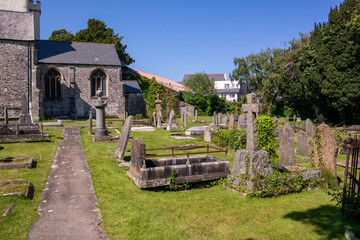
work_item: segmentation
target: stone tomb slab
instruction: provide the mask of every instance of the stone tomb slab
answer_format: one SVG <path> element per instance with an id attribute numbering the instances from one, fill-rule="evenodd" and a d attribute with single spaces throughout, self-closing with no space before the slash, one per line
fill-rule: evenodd
<path id="1" fill-rule="evenodd" d="M 138 132 L 142 132 L 155 131 L 156 129 L 156 128 L 149 126 L 143 126 L 139 127 L 133 127 L 132 126 L 131 131 Z"/>
<path id="2" fill-rule="evenodd" d="M 200 126 L 198 127 L 192 127 L 186 130 L 185 135 L 189 136 L 192 135 L 198 136 L 199 135 L 203 135 L 205 130 L 205 126 Z M 215 130 L 214 129 L 210 129 L 212 133 L 215 133 Z"/>
<path id="3" fill-rule="evenodd" d="M 28 168 L 36 168 L 37 162 L 33 159 L 35 158 L 29 158 L 26 162 L 26 159 L 22 158 L 7 158 L 5 159 L 0 159 L 0 169 L 9 169 Z"/>

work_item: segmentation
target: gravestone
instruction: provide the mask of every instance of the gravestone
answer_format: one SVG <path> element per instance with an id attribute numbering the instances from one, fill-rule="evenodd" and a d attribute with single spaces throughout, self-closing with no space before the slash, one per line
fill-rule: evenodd
<path id="1" fill-rule="evenodd" d="M 166 129 L 167 131 L 171 131 L 171 127 L 174 117 L 174 110 L 171 110 L 168 121 L 168 124 Z"/>
<path id="2" fill-rule="evenodd" d="M 156 112 L 153 112 L 153 121 L 155 128 L 157 124 L 156 117 Z"/>
<path id="3" fill-rule="evenodd" d="M 198 110 L 196 108 L 195 113 L 195 121 L 198 121 Z"/>
<path id="4" fill-rule="evenodd" d="M 218 125 L 221 121 L 223 117 L 223 113 L 219 112 L 221 113 L 218 113 L 217 120 Z"/>
<path id="5" fill-rule="evenodd" d="M 298 132 L 297 137 L 298 149 L 298 153 L 308 155 L 310 155 L 310 152 L 309 141 L 307 133 L 303 131 L 299 131 L 301 132 Z"/>
<path id="6" fill-rule="evenodd" d="M 160 128 L 161 128 L 161 109 L 162 111 L 161 102 L 163 102 L 159 99 L 159 95 L 157 95 L 157 99 L 155 101 L 156 109 L 157 123 L 157 127 Z"/>
<path id="7" fill-rule="evenodd" d="M 224 116 L 222 120 L 222 123 L 226 126 L 229 120 L 229 117 L 228 116 Z"/>
<path id="8" fill-rule="evenodd" d="M 306 119 L 305 124 L 305 130 L 308 136 L 311 137 L 314 135 L 314 125 L 310 119 L 308 119 L 310 118 Z"/>
<path id="9" fill-rule="evenodd" d="M 105 123 L 106 125 L 105 114 L 105 108 L 107 104 L 103 102 L 102 98 L 101 98 L 103 94 L 102 90 L 98 90 L 97 93 L 98 98 L 95 103 L 94 106 L 96 109 L 96 125 L 95 136 L 106 136 L 108 135 L 108 131 L 106 128 Z"/>
<path id="10" fill-rule="evenodd" d="M 278 118 L 276 116 L 272 119 L 274 126 L 274 134 L 275 136 L 279 136 L 278 122 Z"/>
<path id="11" fill-rule="evenodd" d="M 242 112 L 246 114 L 247 122 L 247 145 L 246 149 L 250 151 L 254 151 L 258 150 L 257 137 L 257 130 L 256 115 L 259 111 L 259 105 L 257 102 L 256 94 L 252 93 L 251 94 L 247 94 L 247 100 L 248 104 L 243 104 L 242 107 Z"/>
<path id="12" fill-rule="evenodd" d="M 234 116 L 235 122 L 237 122 L 239 118 L 239 114 L 236 112 Z"/>
<path id="13" fill-rule="evenodd" d="M 319 125 L 320 124 L 324 123 L 324 115 L 322 114 L 319 114 L 317 117 Z"/>
<path id="14" fill-rule="evenodd" d="M 244 129 L 248 128 L 247 127 L 246 121 L 246 117 L 244 113 L 243 113 L 239 116 L 238 121 L 238 128 L 239 130 Z"/>
<path id="15" fill-rule="evenodd" d="M 209 126 L 205 126 L 204 129 L 204 141 L 206 142 L 210 142 L 212 141 L 211 130 Z"/>
<path id="16" fill-rule="evenodd" d="M 28 101 L 27 97 L 26 97 L 25 93 L 23 93 L 21 98 L 22 106 L 20 115 L 19 120 L 19 124 L 22 125 L 31 124 L 31 119 L 29 114 Z"/>
<path id="17" fill-rule="evenodd" d="M 184 119 L 184 112 L 182 110 L 180 113 L 181 120 L 183 123 Z"/>
<path id="18" fill-rule="evenodd" d="M 235 158 L 231 176 L 233 178 L 238 176 L 242 174 L 249 174 L 250 178 L 254 178 L 260 175 L 264 176 L 268 176 L 273 174 L 273 170 L 270 164 L 270 160 L 268 154 L 265 150 L 254 151 L 242 150 L 237 150 L 235 154 Z"/>
<path id="19" fill-rule="evenodd" d="M 188 136 L 193 135 L 197 135 L 199 136 L 204 135 L 205 127 L 207 126 L 198 126 L 196 127 L 192 127 L 186 130 L 185 135 Z M 214 132 L 216 131 L 210 128 L 210 130 L 212 133 L 216 133 Z"/>
<path id="20" fill-rule="evenodd" d="M 145 156 L 146 152 L 146 146 L 144 142 L 141 139 L 137 138 L 133 140 L 131 144 L 131 152 L 130 171 L 139 176 L 141 175 L 141 170 L 144 164 L 144 162 L 143 158 L 139 158 L 142 156 Z"/>
<path id="21" fill-rule="evenodd" d="M 5 124 L 9 124 L 8 115 L 8 111 L 6 106 L 4 109 L 4 118 Z"/>
<path id="22" fill-rule="evenodd" d="M 229 130 L 234 130 L 235 126 L 235 118 L 233 114 L 231 114 L 229 118 Z"/>
<path id="23" fill-rule="evenodd" d="M 218 113 L 217 115 L 216 110 L 213 115 L 212 124 L 214 127 L 218 127 L 219 124 L 218 119 Z"/>
<path id="24" fill-rule="evenodd" d="M 88 134 L 92 134 L 92 130 L 93 118 L 93 109 L 94 108 L 90 107 L 89 120 L 89 129 Z"/>
<path id="25" fill-rule="evenodd" d="M 286 123 L 280 131 L 279 138 L 279 165 L 282 166 L 293 166 L 297 163 L 295 161 L 294 140 L 294 131 L 290 124 L 291 123 Z"/>
<path id="26" fill-rule="evenodd" d="M 312 144 L 313 148 L 312 161 L 316 169 L 323 169 L 331 173 L 335 177 L 337 176 L 336 163 L 336 159 L 338 148 L 335 135 L 331 128 L 326 124 L 323 123 L 317 127 L 316 132 L 318 137 L 312 138 Z"/>
<path id="27" fill-rule="evenodd" d="M 161 128 L 161 112 L 160 112 L 157 118 L 157 128 Z"/>
<path id="28" fill-rule="evenodd" d="M 295 132 L 296 130 L 296 121 L 297 117 L 295 114 L 293 117 L 293 128 Z"/>
<path id="29" fill-rule="evenodd" d="M 184 113 L 184 126 L 187 127 L 187 113 Z"/>
<path id="30" fill-rule="evenodd" d="M 123 126 L 120 136 L 117 148 L 115 154 L 115 155 L 118 160 L 119 161 L 123 161 L 126 150 L 127 145 L 131 132 L 131 130 L 133 122 L 133 117 L 131 114 L 126 120 Z"/>

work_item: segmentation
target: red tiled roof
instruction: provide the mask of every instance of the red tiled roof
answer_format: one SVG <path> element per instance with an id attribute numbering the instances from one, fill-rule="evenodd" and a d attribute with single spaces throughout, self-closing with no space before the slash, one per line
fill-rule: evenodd
<path id="1" fill-rule="evenodd" d="M 182 84 L 169 79 L 164 78 L 159 76 L 148 73 L 138 70 L 130 68 L 127 68 L 131 71 L 142 76 L 146 77 L 150 79 L 155 78 L 157 82 L 177 92 L 182 91 L 186 90 L 185 89 L 184 85 L 182 85 Z"/>

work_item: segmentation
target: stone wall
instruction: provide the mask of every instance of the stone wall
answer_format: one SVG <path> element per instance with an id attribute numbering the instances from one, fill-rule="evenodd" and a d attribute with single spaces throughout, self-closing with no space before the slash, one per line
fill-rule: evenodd
<path id="1" fill-rule="evenodd" d="M 1 70 L 0 79 L 1 88 L 0 93 L 0 107 L 2 112 L 3 107 L 13 108 L 17 108 L 19 110 L 10 112 L 10 117 L 17 116 L 21 108 L 21 97 L 24 92 L 28 97 L 29 89 L 29 78 L 31 78 L 31 72 L 29 68 L 31 59 L 29 56 L 31 53 L 32 43 L 22 41 L 0 40 L 0 72 Z"/>
<path id="2" fill-rule="evenodd" d="M 125 117 L 125 106 L 124 87 L 121 81 L 121 69 L 116 66 L 107 66 L 77 65 L 59 65 L 39 64 L 39 73 L 40 79 L 39 88 L 43 89 L 43 78 L 49 69 L 54 68 L 60 72 L 62 76 L 62 87 L 61 98 L 53 100 L 45 99 L 43 101 L 44 115 L 48 117 L 71 116 L 76 113 L 77 117 L 88 117 L 91 105 L 93 106 L 97 97 L 91 97 L 91 85 L 90 78 L 91 74 L 94 70 L 101 69 L 108 75 L 107 88 L 107 95 L 103 97 L 107 105 L 105 114 L 114 116 Z"/>
<path id="3" fill-rule="evenodd" d="M 1 11 L 0 18 L 0 39 L 24 40 L 35 40 L 34 18 L 35 12 L 28 12 L 30 13 L 23 12 L 19 13 L 17 12 L 13 12 Z"/>

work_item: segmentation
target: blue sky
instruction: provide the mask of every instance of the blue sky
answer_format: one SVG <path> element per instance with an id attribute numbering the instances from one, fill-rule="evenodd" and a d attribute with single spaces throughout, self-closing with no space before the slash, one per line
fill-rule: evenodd
<path id="1" fill-rule="evenodd" d="M 236 0 L 105 0 L 64 0 L 60 1 L 42 0 L 41 31 L 41 39 L 48 39 L 52 31 L 64 28 L 74 33 L 87 27 L 87 19 L 93 18 L 103 21 L 118 34 L 125 37 L 122 42 L 128 46 L 127 51 L 136 62 L 129 67 L 164 77 L 176 81 L 181 81 L 185 73 L 205 72 L 210 73 L 229 73 L 234 69 L 233 58 L 246 56 L 251 53 L 259 51 L 268 47 L 283 47 L 286 43 L 294 38 L 298 38 L 300 32 L 310 32 L 313 28 L 315 22 L 327 21 L 329 10 L 343 1 L 337 0 Z"/>

